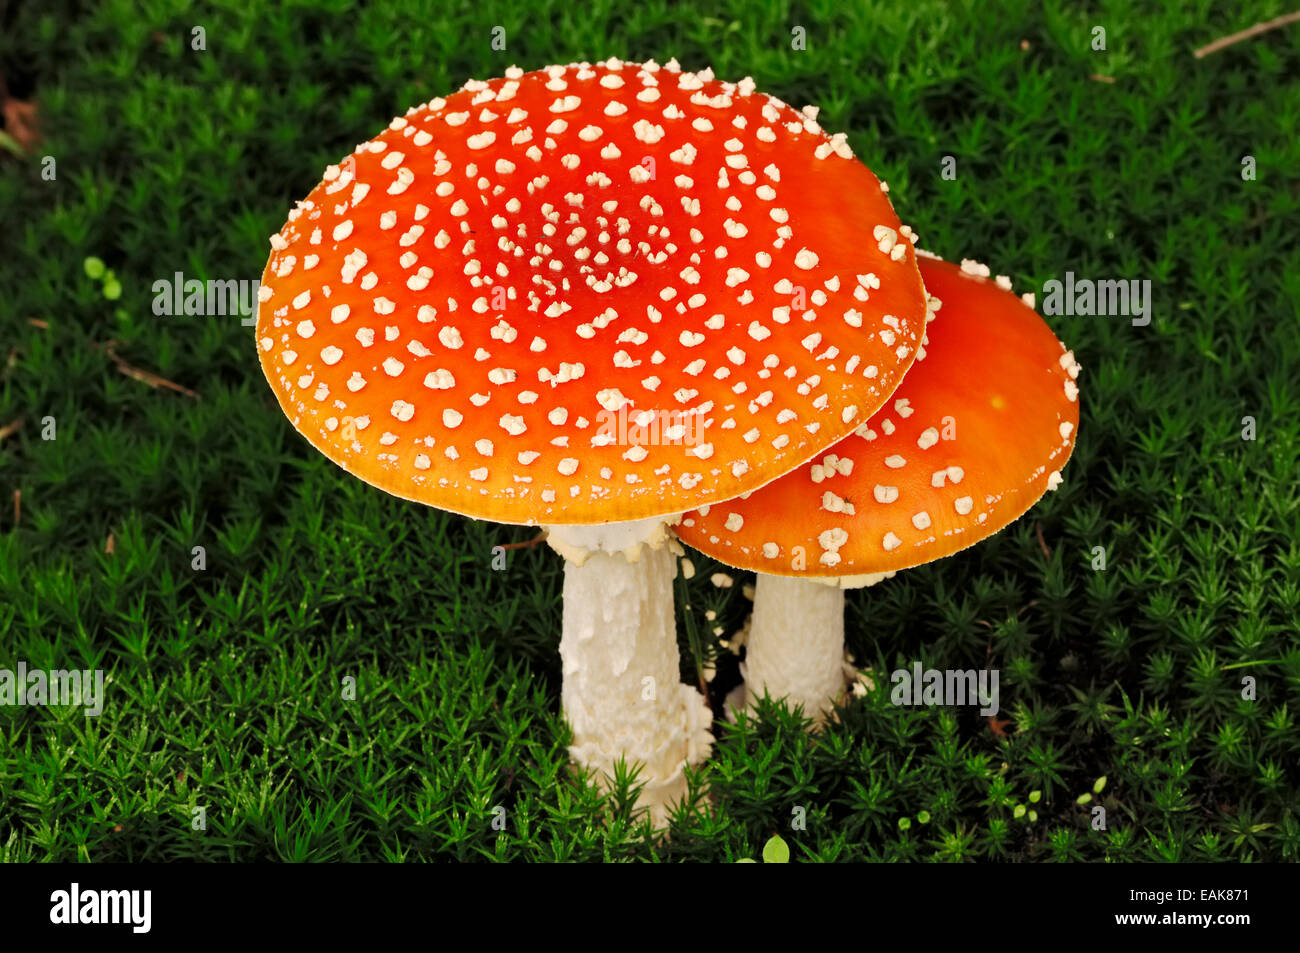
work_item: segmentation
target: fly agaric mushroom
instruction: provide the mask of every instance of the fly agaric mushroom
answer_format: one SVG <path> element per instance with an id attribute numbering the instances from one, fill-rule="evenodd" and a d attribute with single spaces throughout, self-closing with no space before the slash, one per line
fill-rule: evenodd
<path id="1" fill-rule="evenodd" d="M 825 135 L 811 106 L 800 112 L 768 95 L 677 66 L 610 61 L 507 73 L 414 108 L 327 173 L 275 237 L 263 280 L 257 331 L 263 368 L 288 418 L 313 445 L 345 470 L 391 494 L 475 518 L 547 526 L 549 544 L 566 557 L 562 640 L 563 708 L 573 728 L 572 757 L 607 778 L 619 758 L 644 764 L 642 799 L 662 821 L 664 806 L 686 791 L 682 766 L 708 757 L 711 715 L 699 693 L 680 683 L 672 592 L 675 564 L 667 525 L 686 509 L 754 490 L 840 440 L 886 400 L 913 359 L 923 330 L 924 294 L 908 229 L 900 225 L 875 176 L 849 152 L 844 135 Z"/>
<path id="2" fill-rule="evenodd" d="M 818 460 L 741 499 L 687 513 L 676 530 L 680 540 L 728 564 L 759 572 L 743 670 L 749 703 L 764 693 L 800 706 L 818 724 L 844 693 L 844 589 L 872 584 L 901 570 L 951 555 L 995 533 L 1025 513 L 1046 492 L 1060 484 L 1060 472 L 1072 450 L 1078 419 L 1078 364 L 1027 301 L 1014 296 L 1006 279 L 987 280 L 988 268 L 966 261 L 960 266 L 922 256 L 920 268 L 937 322 L 926 335 L 922 352 L 888 405 Z"/>

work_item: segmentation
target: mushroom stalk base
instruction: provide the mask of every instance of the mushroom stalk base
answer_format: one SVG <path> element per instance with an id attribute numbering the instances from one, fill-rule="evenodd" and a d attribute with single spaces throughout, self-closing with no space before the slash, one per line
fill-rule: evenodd
<path id="1" fill-rule="evenodd" d="M 636 780 L 644 784 L 638 805 L 649 808 L 655 826 L 666 826 L 669 806 L 687 793 L 684 765 L 702 763 L 710 754 L 712 713 L 700 692 L 680 682 L 673 588 L 677 561 L 664 531 L 658 527 L 646 543 L 586 551 L 579 564 L 568 551 L 575 541 L 585 549 L 591 543 L 567 527 L 550 527 L 552 545 L 567 556 L 563 592 L 563 629 L 560 647 L 563 670 L 562 705 L 573 732 L 570 754 L 576 763 L 595 771 L 599 781 L 608 786 L 619 758 L 642 766 Z"/>
<path id="2" fill-rule="evenodd" d="M 833 707 L 843 696 L 846 686 L 844 627 L 845 598 L 843 589 L 802 578 L 761 574 L 757 576 L 751 627 L 745 640 L 746 658 L 739 668 L 746 684 L 743 702 L 752 708 L 757 698 L 767 693 L 774 699 L 785 698 L 791 709 L 801 705 L 806 716 L 814 719 L 814 726 L 821 726 Z"/>

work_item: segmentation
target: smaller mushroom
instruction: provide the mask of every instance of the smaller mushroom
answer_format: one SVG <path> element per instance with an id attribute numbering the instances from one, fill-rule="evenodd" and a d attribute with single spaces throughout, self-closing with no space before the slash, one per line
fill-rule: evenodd
<path id="1" fill-rule="evenodd" d="M 762 694 L 788 699 L 820 723 L 844 693 L 844 589 L 870 585 L 901 570 L 951 555 L 995 533 L 1025 513 L 1046 491 L 1057 488 L 1077 435 L 1079 365 L 1025 299 L 1011 293 L 1006 279 L 988 280 L 987 269 L 968 261 L 957 266 L 929 257 L 919 260 L 936 326 L 923 340 L 922 353 L 888 404 L 823 456 L 746 497 L 687 513 L 676 531 L 680 539 L 709 556 L 759 573 L 743 671 L 749 703 Z"/>

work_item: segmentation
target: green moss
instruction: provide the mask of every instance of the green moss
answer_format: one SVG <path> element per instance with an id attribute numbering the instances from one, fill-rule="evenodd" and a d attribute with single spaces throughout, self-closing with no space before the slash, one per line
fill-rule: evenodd
<path id="1" fill-rule="evenodd" d="M 1300 31 L 1290 27 L 1196 61 L 1192 48 L 1276 13 L 1264 3 L 1233 11 L 1113 4 L 1049 14 L 1024 1 L 993 17 L 979 4 L 909 3 L 894 11 L 819 2 L 781 9 L 732 0 L 703 16 L 666 3 L 457 3 L 415 15 L 404 4 L 252 3 L 194 11 L 178 1 L 22 4 L 0 34 L 0 67 L 15 93 L 37 97 L 46 143 L 25 160 L 0 151 L 0 425 L 25 420 L 0 446 L 0 665 L 106 668 L 111 702 L 98 720 L 60 709 L 0 708 L 0 859 L 736 859 L 757 856 L 776 830 L 798 860 L 1300 860 L 1300 742 L 1293 709 L 1300 705 L 1300 389 L 1299 122 Z M 978 257 L 1028 291 L 1063 273 L 1152 280 L 1155 312 L 1148 328 L 1114 318 L 1050 317 L 1083 365 L 1081 438 L 1062 485 L 1023 520 L 977 548 L 849 596 L 849 645 L 877 683 L 816 738 L 779 707 L 720 732 L 689 817 L 659 844 L 630 821 L 628 785 L 604 802 L 569 770 L 558 700 L 559 560 L 543 548 L 510 550 L 505 571 L 492 570 L 492 548 L 533 534 L 441 515 L 367 488 L 312 452 L 278 411 L 240 319 L 155 316 L 153 282 L 173 276 L 256 279 L 287 209 L 333 161 L 413 103 L 506 67 L 613 55 L 707 65 L 800 104 L 812 101 L 889 185 L 899 212 L 939 254 Z M 1000 667 L 1003 709 L 995 726 L 968 711 L 893 707 L 884 674 L 916 660 L 935 668 Z M 714 590 L 711 561 L 697 557 L 683 637 L 684 676 L 726 653 L 713 629 L 737 630 L 748 607 L 740 588 Z M 102 345 L 112 339 L 119 359 L 197 392 L 198 399 L 124 375 Z M 1092 26 L 1107 27 L 1108 52 L 1090 50 Z M 807 52 L 790 50 L 792 27 L 806 29 Z M 496 24 L 507 28 L 507 52 L 489 46 Z M 1242 157 L 1255 157 L 1257 178 L 1242 180 Z M 21 525 L 14 526 L 10 496 L 21 490 Z M 43 155 L 57 159 L 56 178 L 42 178 Z"/>

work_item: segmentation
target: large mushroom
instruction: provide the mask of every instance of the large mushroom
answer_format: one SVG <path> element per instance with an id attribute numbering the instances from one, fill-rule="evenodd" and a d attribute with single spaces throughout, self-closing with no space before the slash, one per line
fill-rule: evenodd
<path id="1" fill-rule="evenodd" d="M 754 490 L 804 462 L 849 433 L 886 400 L 914 358 L 924 324 L 924 294 L 908 229 L 900 225 L 876 177 L 851 155 L 843 136 L 823 133 L 810 106 L 801 112 L 755 89 L 677 67 L 610 61 L 506 72 L 410 110 L 327 172 L 276 236 L 263 278 L 257 332 L 263 369 L 286 415 L 310 443 L 345 470 L 391 494 L 475 518 L 547 527 L 549 544 L 566 558 L 562 632 L 563 709 L 573 728 L 572 757 L 605 779 L 620 758 L 644 765 L 642 800 L 662 822 L 665 807 L 685 792 L 683 765 L 707 758 L 712 718 L 703 697 L 680 681 L 672 591 L 676 569 L 667 525 L 685 510 Z"/>
<path id="2" fill-rule="evenodd" d="M 819 724 L 844 692 L 844 589 L 874 583 L 901 570 L 948 556 L 994 534 L 1026 512 L 1047 491 L 1055 488 L 1072 450 L 1078 422 L 1078 363 L 1026 300 L 1014 296 L 1006 279 L 987 280 L 988 268 L 966 260 L 959 266 L 922 256 L 920 263 L 934 318 L 920 355 L 888 405 L 826 454 L 747 497 L 687 513 L 675 531 L 683 542 L 728 564 L 758 571 L 751 625 L 746 640 L 744 704 L 764 695 L 786 699 Z"/>

